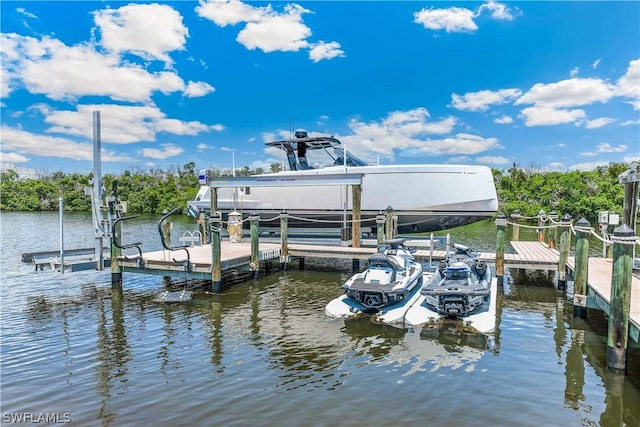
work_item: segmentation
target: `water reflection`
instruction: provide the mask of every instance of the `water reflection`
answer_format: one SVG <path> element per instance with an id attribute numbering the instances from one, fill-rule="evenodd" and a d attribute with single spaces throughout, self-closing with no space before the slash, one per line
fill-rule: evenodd
<path id="1" fill-rule="evenodd" d="M 20 245 L 11 243 L 3 225 L 3 250 L 17 252 L 5 254 L 2 276 L 2 373 L 3 411 L 32 410 L 72 410 L 77 425 L 140 425 L 147 421 L 170 420 L 172 424 L 200 425 L 248 414 L 247 420 L 282 425 L 304 425 L 309 416 L 296 411 L 304 398 L 306 411 L 314 413 L 346 413 L 354 409 L 350 396 L 367 394 L 372 413 L 381 405 L 419 398 L 411 424 L 440 413 L 463 413 L 474 401 L 476 394 L 466 390 L 492 393 L 497 399 L 488 399 L 466 420 L 485 425 L 554 425 L 573 425 L 640 426 L 640 393 L 632 378 L 640 378 L 639 350 L 631 350 L 629 360 L 632 379 L 606 371 L 606 319 L 597 311 L 588 311 L 587 321 L 574 318 L 568 294 L 555 289 L 555 273 L 510 271 L 511 276 L 498 296 L 496 331 L 490 336 L 467 334 L 446 322 L 436 328 L 398 328 L 374 323 L 367 317 L 348 321 L 326 318 L 323 306 L 340 293 L 339 283 L 349 276 L 349 272 L 317 270 L 279 272 L 235 286 L 216 296 L 200 290 L 188 304 L 161 304 L 153 302 L 154 295 L 162 289 L 161 278 L 127 275 L 124 281 L 124 292 L 112 292 L 106 275 L 76 273 L 63 276 L 7 264 L 7 259 L 19 258 Z M 523 413 L 514 415 L 503 411 L 505 399 L 512 399 Z M 393 413 L 377 413 L 381 424 L 399 422 Z M 156 219 L 131 229 L 155 231 Z M 423 393 L 432 387 L 439 393 Z M 201 396 L 210 396 L 204 405 Z"/>
<path id="2" fill-rule="evenodd" d="M 132 360 L 131 350 L 128 343 L 125 327 L 125 318 L 123 310 L 123 299 L 122 290 L 113 290 L 109 301 L 99 297 L 96 302 L 97 314 L 97 340 L 96 344 L 97 350 L 96 358 L 99 363 L 96 367 L 97 385 L 98 394 L 102 397 L 101 404 L 96 418 L 101 420 L 103 425 L 107 425 L 115 420 L 117 414 L 109 411 L 109 403 L 114 394 L 126 394 L 128 390 L 127 384 L 129 380 L 127 363 Z"/>

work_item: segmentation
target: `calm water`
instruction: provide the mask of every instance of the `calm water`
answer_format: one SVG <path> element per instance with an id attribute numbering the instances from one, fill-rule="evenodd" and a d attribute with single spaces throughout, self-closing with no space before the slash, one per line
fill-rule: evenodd
<path id="1" fill-rule="evenodd" d="M 58 249 L 58 213 L 1 213 L 1 424 L 49 416 L 81 426 L 176 425 L 273 426 L 640 426 L 640 357 L 636 349 L 630 357 L 631 376 L 614 375 L 605 370 L 606 320 L 596 311 L 589 311 L 589 320 L 573 319 L 567 296 L 548 285 L 555 279 L 545 272 L 512 275 L 499 297 L 496 333 L 490 336 L 460 335 L 450 324 L 438 330 L 403 329 L 373 324 L 367 318 L 351 321 L 329 319 L 324 314 L 324 306 L 340 293 L 339 284 L 350 275 L 350 263 L 323 265 L 307 260 L 307 271 L 278 271 L 258 280 L 235 285 L 216 295 L 201 290 L 189 304 L 154 303 L 153 297 L 163 289 L 162 277 L 125 274 L 123 292 L 111 292 L 110 271 L 69 273 L 34 271 L 33 266 L 21 264 L 21 252 Z M 143 240 L 145 250 L 160 249 L 156 216 L 148 216 L 124 225 L 124 241 Z M 65 247 L 92 247 L 91 222 L 88 214 L 65 215 Z M 450 232 L 455 241 L 490 251 L 495 246 L 495 226 L 489 222 Z M 185 218 L 176 225 L 174 236 L 193 226 Z"/>

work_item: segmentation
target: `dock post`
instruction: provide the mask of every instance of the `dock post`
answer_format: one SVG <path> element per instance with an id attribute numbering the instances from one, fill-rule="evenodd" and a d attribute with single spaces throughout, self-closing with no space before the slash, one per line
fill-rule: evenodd
<path id="1" fill-rule="evenodd" d="M 381 209 L 378 214 L 376 216 L 376 222 L 377 230 L 376 228 L 377 245 L 378 249 L 382 245 L 385 239 L 384 231 L 385 223 L 385 216 Z"/>
<path id="2" fill-rule="evenodd" d="M 260 265 L 259 256 L 259 221 L 260 217 L 254 210 L 249 217 L 250 225 L 251 250 L 250 269 L 252 277 L 256 280 L 259 276 L 259 263 Z"/>
<path id="3" fill-rule="evenodd" d="M 512 222 L 512 236 L 511 240 L 514 241 L 519 241 L 519 233 L 520 229 L 519 225 L 519 221 L 521 217 L 520 210 L 516 209 L 510 214 L 510 218 Z"/>
<path id="4" fill-rule="evenodd" d="M 552 210 L 548 215 L 549 221 L 550 224 L 554 224 L 554 227 L 549 233 L 548 245 L 550 249 L 556 249 L 557 233 L 558 227 L 555 225 L 558 219 L 558 216 L 556 212 Z"/>
<path id="5" fill-rule="evenodd" d="M 161 229 L 164 242 L 168 242 L 168 246 L 171 246 L 171 223 L 168 221 L 166 221 L 162 223 Z M 163 276 L 163 284 L 166 286 L 170 285 L 169 284 L 171 279 L 170 276 Z"/>
<path id="6" fill-rule="evenodd" d="M 221 241 L 220 232 L 222 225 L 221 218 L 217 212 L 211 216 L 209 225 L 211 233 L 211 243 L 212 265 L 212 291 L 218 294 L 221 290 Z"/>
<path id="7" fill-rule="evenodd" d="M 60 262 L 60 268 L 61 274 L 64 274 L 64 201 L 62 196 L 59 196 L 58 200 L 59 202 L 59 242 L 60 246 L 59 250 Z"/>
<path id="8" fill-rule="evenodd" d="M 288 219 L 289 215 L 286 211 L 282 211 L 280 215 L 281 223 L 281 250 L 280 261 L 282 270 L 287 270 L 288 266 L 289 259 L 288 250 Z"/>
<path id="9" fill-rule="evenodd" d="M 352 186 L 352 203 L 353 207 L 352 216 L 352 247 L 361 247 L 361 185 L 357 184 Z"/>
<path id="10" fill-rule="evenodd" d="M 628 321 L 630 313 L 633 261 L 633 255 L 636 237 L 633 229 L 625 224 L 615 229 L 612 237 L 613 245 L 613 262 L 609 311 L 607 350 L 607 368 L 615 372 L 624 373 L 626 369 L 626 356 L 629 332 Z"/>
<path id="11" fill-rule="evenodd" d="M 122 268 L 118 261 L 122 254 L 122 249 L 116 246 L 114 242 L 121 242 L 121 222 L 119 221 L 113 224 L 113 233 L 110 240 L 110 247 L 111 269 L 111 280 L 112 290 L 117 289 L 122 286 Z"/>
<path id="12" fill-rule="evenodd" d="M 504 282 L 504 264 L 505 242 L 505 230 L 507 223 L 507 219 L 504 214 L 500 213 L 497 217 L 495 222 L 497 227 L 497 235 L 496 240 L 497 244 L 496 255 L 496 272 L 497 282 L 498 286 L 503 286 Z"/>
<path id="13" fill-rule="evenodd" d="M 569 255 L 571 244 L 571 233 L 570 228 L 572 216 L 566 213 L 561 220 L 561 225 L 560 248 L 558 270 L 558 290 L 566 291 L 566 281 L 567 267 L 566 267 Z"/>
<path id="14" fill-rule="evenodd" d="M 207 242 L 206 223 L 205 214 L 204 212 L 200 212 L 198 216 L 198 228 L 200 232 L 200 237 L 201 239 L 200 244 L 204 246 Z"/>
<path id="15" fill-rule="evenodd" d="M 588 261 L 589 243 L 588 238 L 591 230 L 591 226 L 588 220 L 581 218 L 574 226 L 576 233 L 575 262 L 574 292 L 573 301 L 573 313 L 575 317 L 586 318 L 588 270 L 589 259 Z"/>
<path id="16" fill-rule="evenodd" d="M 544 242 L 545 240 L 545 231 L 544 227 L 545 219 L 545 211 L 541 209 L 538 213 L 538 228 L 537 233 L 538 231 L 538 241 L 540 242 Z"/>
<path id="17" fill-rule="evenodd" d="M 386 219 L 385 230 L 385 240 L 389 240 L 393 239 L 393 209 L 390 205 L 386 208 L 385 215 Z"/>
<path id="18" fill-rule="evenodd" d="M 361 247 L 361 184 L 352 185 L 352 203 L 353 207 L 352 216 L 352 247 L 357 248 Z M 354 273 L 359 271 L 360 265 L 360 260 L 356 258 L 352 258 L 352 270 Z"/>

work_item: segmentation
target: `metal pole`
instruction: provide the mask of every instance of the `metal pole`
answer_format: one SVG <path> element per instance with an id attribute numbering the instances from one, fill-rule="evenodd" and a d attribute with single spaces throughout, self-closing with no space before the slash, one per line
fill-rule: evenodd
<path id="1" fill-rule="evenodd" d="M 94 254 L 96 262 L 96 269 L 102 271 L 104 267 L 103 252 L 103 232 L 102 215 L 100 209 L 102 202 L 102 184 L 101 161 L 101 132 L 100 111 L 93 111 L 93 186 L 92 197 L 93 201 L 92 205 L 94 228 Z"/>
<path id="2" fill-rule="evenodd" d="M 497 284 L 502 287 L 504 283 L 504 264 L 505 242 L 505 230 L 507 223 L 507 219 L 504 214 L 500 213 L 497 217 L 495 222 L 497 227 L 497 235 L 496 240 L 497 244 L 496 253 L 496 270 Z"/>
<path id="3" fill-rule="evenodd" d="M 64 216 L 63 212 L 64 206 L 63 198 L 61 195 L 59 198 L 59 232 L 60 254 L 60 262 L 61 268 L 60 268 L 62 275 L 64 272 Z"/>

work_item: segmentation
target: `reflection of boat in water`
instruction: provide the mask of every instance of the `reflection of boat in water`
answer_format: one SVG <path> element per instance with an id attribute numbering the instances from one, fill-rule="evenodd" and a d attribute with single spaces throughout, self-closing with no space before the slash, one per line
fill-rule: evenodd
<path id="1" fill-rule="evenodd" d="M 447 318 L 441 318 L 436 322 L 427 326 L 423 326 L 420 331 L 420 335 L 422 339 L 435 340 L 447 348 L 456 348 L 464 346 L 482 350 L 496 351 L 493 337 L 476 331 L 475 328 L 466 326 L 464 323 Z"/>
<path id="2" fill-rule="evenodd" d="M 447 229 L 471 223 L 492 216 L 497 211 L 498 203 L 493 177 L 490 168 L 484 166 L 462 165 L 368 165 L 343 148 L 340 141 L 333 137 L 308 137 L 305 131 L 296 131 L 295 138 L 267 143 L 269 147 L 279 148 L 285 152 L 290 170 L 260 175 L 281 179 L 306 175 L 335 176 L 347 173 L 362 174 L 361 212 L 363 221 L 372 221 L 379 211 L 391 206 L 398 217 L 398 232 L 425 232 Z M 289 226 L 339 228 L 344 212 L 352 209 L 352 201 L 342 185 L 332 186 L 314 186 L 312 190 L 303 186 L 277 187 L 243 187 L 226 191 L 218 190 L 217 209 L 227 212 L 233 210 L 256 211 L 263 221 L 275 217 L 285 210 L 291 215 Z M 210 209 L 210 187 L 203 184 L 194 200 L 188 203 L 188 211 L 192 214 Z M 278 227 L 277 221 L 264 221 L 262 227 Z M 324 221 L 314 223 L 298 220 L 295 216 Z M 375 223 L 371 229 L 375 233 Z"/>
<path id="3" fill-rule="evenodd" d="M 492 276 L 491 271 L 488 267 L 486 261 L 482 260 L 466 246 L 454 244 L 455 252 L 447 254 L 446 259 L 441 261 L 435 274 L 423 286 L 420 292 L 425 298 L 425 302 L 439 314 L 452 317 L 465 317 L 488 306 L 490 297 Z"/>
<path id="4" fill-rule="evenodd" d="M 371 255 L 368 261 L 368 267 L 365 271 L 355 274 L 340 287 L 345 291 L 344 295 L 333 300 L 326 306 L 325 311 L 330 317 L 348 317 L 354 314 L 378 310 L 401 303 L 409 295 L 413 289 L 421 284 L 423 269 L 422 264 L 416 262 L 412 253 L 416 252 L 404 245 L 404 239 L 393 239 L 385 243 L 380 252 Z"/>

